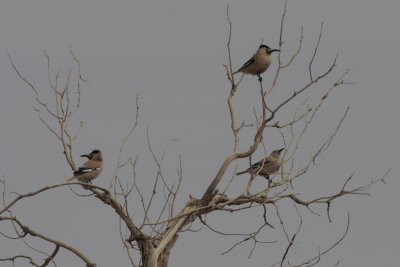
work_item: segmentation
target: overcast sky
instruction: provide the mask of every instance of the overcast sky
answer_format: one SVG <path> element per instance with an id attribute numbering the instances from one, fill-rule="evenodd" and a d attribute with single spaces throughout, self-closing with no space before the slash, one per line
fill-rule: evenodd
<path id="1" fill-rule="evenodd" d="M 9 53 L 17 67 L 42 93 L 46 101 L 52 100 L 47 81 L 47 68 L 43 50 L 49 55 L 55 71 L 65 72 L 74 65 L 68 51 L 70 47 L 80 61 L 84 78 L 88 81 L 82 88 L 82 108 L 79 115 L 84 123 L 84 128 L 75 148 L 76 157 L 98 147 L 104 152 L 105 169 L 95 183 L 106 187 L 115 165 L 121 140 L 128 132 L 135 112 L 135 97 L 139 92 L 141 111 L 139 128 L 129 143 L 124 156 L 139 156 L 139 173 L 144 188 L 149 187 L 156 170 L 146 147 L 146 130 L 148 126 L 154 150 L 159 155 L 166 149 L 165 170 L 172 182 L 176 174 L 178 155 L 182 154 L 184 178 L 179 207 L 188 199 L 189 194 L 199 198 L 232 148 L 232 140 L 226 103 L 229 87 L 223 66 L 227 61 L 226 45 L 228 29 L 226 18 L 226 3 L 230 5 L 230 14 L 233 24 L 232 53 L 234 68 L 238 67 L 247 60 L 262 41 L 273 48 L 278 46 L 280 17 L 283 7 L 283 0 L 255 1 L 200 1 L 172 0 L 168 1 L 82 0 L 57 1 L 51 0 L 3 0 L 0 5 L 0 126 L 0 174 L 7 179 L 9 191 L 28 192 L 63 180 L 71 174 L 56 139 L 40 122 L 34 110 L 34 94 L 14 73 L 7 57 Z M 300 67 L 310 55 L 322 20 L 324 29 L 316 64 L 316 72 L 329 65 L 338 51 L 338 74 L 349 68 L 348 82 L 354 82 L 337 90 L 319 115 L 314 130 L 310 132 L 301 150 L 306 156 L 311 150 L 312 142 L 333 129 L 346 107 L 350 105 L 349 114 L 334 142 L 317 167 L 297 186 L 314 194 L 332 192 L 339 188 L 348 176 L 355 172 L 354 186 L 384 174 L 388 168 L 393 167 L 385 185 L 379 184 L 371 189 L 372 197 L 346 197 L 333 205 L 334 223 L 307 213 L 307 226 L 291 258 L 295 262 L 297 257 L 328 247 L 343 231 L 348 211 L 351 215 L 350 233 L 339 247 L 329 254 L 321 266 L 333 266 L 339 260 L 341 266 L 397 266 L 400 249 L 399 180 L 399 105 L 400 93 L 398 87 L 400 54 L 399 19 L 400 2 L 395 0 L 288 0 L 287 29 L 282 55 L 288 57 L 294 50 L 303 24 L 305 54 L 300 60 Z M 79 248 L 100 266 L 127 266 L 128 262 L 118 236 L 117 218 L 109 208 L 94 199 L 80 198 L 64 187 L 20 203 L 15 214 L 34 229 Z M 227 255 L 221 256 L 237 239 L 220 237 L 204 229 L 199 233 L 182 233 L 171 255 L 170 266 L 270 266 L 269 246 L 258 246 L 251 259 L 247 258 L 251 244 L 239 248 Z M 246 76 L 234 101 L 240 119 L 252 120 L 252 108 L 257 105 L 257 79 Z M 233 215 L 213 215 L 208 219 L 217 226 L 237 230 L 236 224 L 252 225 L 255 214 L 245 213 Z M 299 66 L 288 73 L 275 93 L 278 99 L 291 93 L 291 88 L 308 78 Z M 17 246 L 0 237 L 0 257 L 10 256 Z M 62 253 L 57 266 L 82 266 L 70 253 Z M 268 151 L 282 146 L 282 140 L 276 138 L 266 143 Z M 263 75 L 266 85 L 272 78 L 272 73 L 268 72 Z M 243 160 L 237 163 L 242 169 L 248 163 Z M 243 141 L 241 148 L 246 149 L 250 143 Z M 255 157 L 259 157 L 264 153 L 260 148 Z"/>

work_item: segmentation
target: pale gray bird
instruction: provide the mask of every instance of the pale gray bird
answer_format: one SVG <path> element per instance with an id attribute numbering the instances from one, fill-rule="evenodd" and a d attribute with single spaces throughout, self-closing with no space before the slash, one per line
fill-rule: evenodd
<path id="1" fill-rule="evenodd" d="M 103 161 L 102 154 L 100 150 L 94 150 L 89 154 L 81 155 L 81 157 L 86 157 L 89 159 L 79 167 L 77 171 L 74 171 L 74 176 L 66 180 L 69 181 L 77 181 L 82 182 L 91 183 L 91 181 L 99 176 L 102 170 L 102 165 Z"/>
<path id="2" fill-rule="evenodd" d="M 272 49 L 266 45 L 262 44 L 258 49 L 254 55 L 240 68 L 235 72 L 234 71 L 233 75 L 237 73 L 241 72 L 245 74 L 257 75 L 259 79 L 257 79 L 261 82 L 263 78 L 259 75 L 265 72 L 271 64 L 271 59 L 270 55 L 274 52 L 277 51 L 281 51 L 277 49 Z"/>
<path id="3" fill-rule="evenodd" d="M 281 155 L 280 155 L 284 148 L 278 150 L 274 150 L 269 156 L 267 156 L 262 160 L 252 165 L 251 167 L 244 171 L 236 173 L 236 175 L 241 175 L 245 173 L 251 173 L 254 175 L 259 175 L 264 177 L 269 180 L 269 175 L 271 175 L 278 171 L 282 163 Z"/>

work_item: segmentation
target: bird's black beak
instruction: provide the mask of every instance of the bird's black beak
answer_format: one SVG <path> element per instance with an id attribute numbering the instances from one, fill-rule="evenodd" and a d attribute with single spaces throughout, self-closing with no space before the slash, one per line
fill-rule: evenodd
<path id="1" fill-rule="evenodd" d="M 283 148 L 282 148 L 277 151 L 280 152 L 281 152 L 285 149 Z"/>
<path id="2" fill-rule="evenodd" d="M 280 52 L 280 50 L 278 49 L 272 49 L 270 52 L 270 53 L 275 52 Z"/>
<path id="3" fill-rule="evenodd" d="M 81 155 L 80 157 L 87 157 L 89 160 L 91 157 L 91 156 L 87 154 L 83 154 L 85 155 Z"/>

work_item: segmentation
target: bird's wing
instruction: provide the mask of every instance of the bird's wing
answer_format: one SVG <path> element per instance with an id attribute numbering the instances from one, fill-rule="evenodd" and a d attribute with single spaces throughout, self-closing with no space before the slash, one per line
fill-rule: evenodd
<path id="1" fill-rule="evenodd" d="M 268 158 L 264 158 L 266 159 L 261 160 L 258 162 L 252 165 L 253 168 L 256 168 L 270 164 L 271 164 L 271 160 Z"/>
<path id="2" fill-rule="evenodd" d="M 255 61 L 255 55 L 254 55 L 240 68 L 239 68 L 237 72 L 239 72 L 246 68 L 250 65 L 254 63 Z"/>
<path id="3" fill-rule="evenodd" d="M 78 175 L 92 171 L 97 170 L 102 168 L 102 166 L 101 162 L 92 160 L 89 160 L 87 161 L 79 167 L 80 168 L 76 171 L 74 173 L 75 176 Z"/>

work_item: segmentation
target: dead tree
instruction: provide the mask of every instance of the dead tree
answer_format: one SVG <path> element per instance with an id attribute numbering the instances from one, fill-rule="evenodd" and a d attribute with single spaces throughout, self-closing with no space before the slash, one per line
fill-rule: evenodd
<path id="1" fill-rule="evenodd" d="M 58 187 L 79 189 L 77 185 L 90 194 L 84 197 L 94 197 L 115 211 L 115 216 L 119 218 L 120 237 L 132 266 L 155 267 L 167 267 L 170 253 L 182 232 L 192 228 L 193 223 L 200 224 L 219 235 L 226 236 L 231 234 L 216 229 L 207 222 L 206 214 L 228 211 L 240 217 L 243 210 L 254 209 L 255 214 L 261 218 L 263 222 L 257 229 L 248 233 L 240 233 L 240 240 L 224 253 L 228 253 L 242 244 L 249 242 L 253 244 L 250 256 L 256 246 L 267 245 L 272 246 L 276 243 L 260 240 L 259 235 L 264 232 L 281 230 L 284 234 L 279 242 L 285 244 L 286 248 L 274 261 L 269 262 L 269 266 L 315 266 L 323 256 L 339 244 L 348 232 L 350 217 L 342 235 L 330 245 L 304 260 L 289 259 L 289 255 L 294 248 L 294 242 L 302 229 L 304 216 L 315 216 L 314 206 L 326 207 L 327 222 L 331 221 L 330 210 L 332 203 L 339 198 L 351 195 L 368 195 L 367 190 L 373 185 L 384 180 L 387 174 L 358 186 L 350 186 L 353 174 L 344 180 L 336 193 L 312 198 L 298 194 L 293 184 L 301 180 L 329 148 L 347 115 L 349 108 L 345 109 L 337 122 L 332 122 L 332 131 L 321 144 L 317 144 L 307 159 L 298 160 L 297 156 L 299 146 L 314 122 L 315 117 L 336 89 L 346 85 L 347 71 L 338 74 L 336 70 L 338 55 L 332 55 L 332 62 L 323 69 L 315 70 L 314 66 L 323 30 L 322 24 L 312 52 L 302 68 L 308 71 L 308 82 L 301 84 L 296 88 L 279 88 L 280 91 L 289 92 L 288 96 L 278 103 L 273 94 L 287 69 L 290 69 L 303 51 L 303 30 L 300 31 L 297 49 L 291 52 L 286 49 L 284 42 L 286 7 L 285 2 L 280 25 L 279 49 L 283 52 L 278 54 L 273 77 L 267 86 L 260 81 L 258 91 L 260 101 L 254 109 L 254 118 L 238 123 L 233 101 L 243 77 L 237 80 L 233 76 L 231 42 L 232 26 L 227 7 L 227 15 L 229 30 L 227 45 L 227 54 L 226 75 L 229 82 L 229 91 L 227 99 L 233 147 L 232 151 L 224 160 L 201 197 L 190 197 L 179 211 L 174 210 L 183 175 L 181 161 L 179 157 L 176 180 L 172 181 L 166 177 L 162 166 L 165 154 L 158 158 L 152 147 L 147 134 L 148 149 L 154 160 L 156 171 L 153 188 L 149 193 L 142 190 L 138 181 L 136 171 L 138 157 L 124 159 L 122 155 L 128 141 L 139 126 L 139 102 L 136 98 L 136 111 L 131 130 L 122 141 L 118 158 L 114 173 L 107 188 L 78 182 L 69 183 L 65 182 L 46 186 L 24 194 L 19 193 L 13 198 L 8 198 L 5 178 L 1 179 L 3 198 L 3 206 L 0 210 L 0 223 L 9 229 L 2 233 L 2 238 L 23 240 L 29 236 L 34 237 L 54 245 L 53 251 L 43 252 L 48 256 L 40 262 L 31 255 L 11 255 L 0 260 L 14 264 L 18 261 L 25 261 L 35 266 L 55 265 L 56 257 L 60 251 L 67 250 L 83 261 L 86 266 L 96 266 L 95 259 L 90 259 L 82 252 L 72 246 L 31 229 L 28 222 L 24 222 L 13 215 L 13 209 L 16 204 Z M 53 74 L 49 56 L 45 55 L 48 65 L 48 80 L 53 94 L 52 105 L 47 104 L 39 90 L 23 76 L 10 57 L 10 61 L 16 73 L 34 92 L 37 112 L 42 123 L 57 139 L 62 147 L 66 161 L 74 172 L 77 168 L 74 157 L 74 143 L 79 135 L 82 124 L 79 120 L 76 125 L 75 116 L 81 104 L 81 85 L 83 81 L 79 60 L 70 52 L 76 64 L 74 74 L 69 70 L 63 82 L 60 73 Z M 252 163 L 252 155 L 258 150 L 270 146 L 267 131 L 275 131 L 280 133 L 283 146 L 285 147 L 284 162 L 278 174 L 262 188 L 253 189 L 252 184 L 255 177 L 251 175 L 249 182 L 240 194 L 227 193 L 229 189 L 236 181 L 234 175 L 228 178 L 227 171 L 236 160 L 246 158 Z M 290 233 L 286 229 L 287 222 L 280 216 L 281 204 L 289 202 L 296 208 L 297 231 Z M 242 129 L 253 131 L 250 147 L 246 150 L 240 150 Z M 135 210 L 135 221 L 132 215 L 131 202 L 140 203 L 141 213 Z M 132 176 L 127 178 L 119 174 L 122 169 L 131 170 Z M 269 222 L 274 218 L 279 220 L 281 225 L 275 227 Z M 283 111 L 293 111 L 289 120 L 282 115 Z M 229 181 L 224 189 L 220 186 L 222 178 Z M 267 213 L 267 208 L 275 209 L 275 214 Z M 317 95 L 312 102 L 306 95 Z M 70 125 L 72 119 L 75 123 L 75 133 Z M 31 249 L 32 254 L 38 253 L 36 249 Z M 76 192 L 72 197 L 82 196 Z"/>

